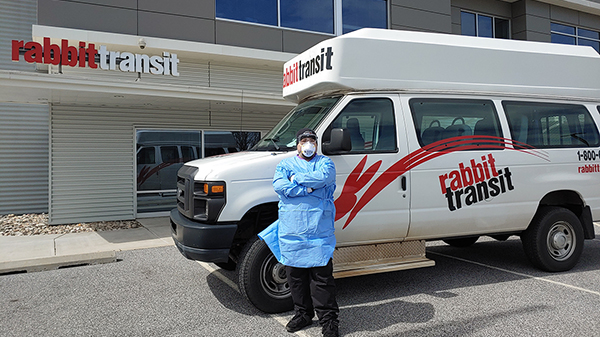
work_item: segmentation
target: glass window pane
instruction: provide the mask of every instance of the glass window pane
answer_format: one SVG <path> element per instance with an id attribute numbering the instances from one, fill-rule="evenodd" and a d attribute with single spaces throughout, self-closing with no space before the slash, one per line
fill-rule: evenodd
<path id="1" fill-rule="evenodd" d="M 205 131 L 205 157 L 209 157 L 215 155 L 237 152 L 239 151 L 236 144 L 236 141 L 232 133 L 228 131 Z"/>
<path id="2" fill-rule="evenodd" d="M 478 36 L 481 37 L 493 37 L 492 17 L 487 16 L 483 15 L 478 15 Z"/>
<path id="3" fill-rule="evenodd" d="M 468 144 L 460 144 L 474 147 L 470 149 L 496 149 L 505 147 L 497 116 L 493 103 L 489 101 L 470 100 L 424 99 L 410 99 L 410 105 L 416 130 L 421 146 L 429 145 L 446 139 L 447 141 L 435 146 L 451 146 L 456 137 L 467 137 L 473 141 Z"/>
<path id="4" fill-rule="evenodd" d="M 558 32 L 568 34 L 575 35 L 575 27 L 569 26 L 564 25 L 555 23 L 551 23 L 551 31 L 554 32 Z"/>
<path id="5" fill-rule="evenodd" d="M 329 142 L 331 135 L 331 130 L 335 128 L 340 128 L 349 130 L 353 147 L 349 153 L 396 152 L 396 129 L 395 125 L 393 103 L 388 98 L 369 98 L 367 99 L 356 99 L 350 102 L 336 118 L 324 133 L 323 138 L 323 142 Z"/>
<path id="6" fill-rule="evenodd" d="M 155 148 L 153 147 L 140 147 L 137 152 L 137 163 L 138 165 L 147 164 L 155 164 Z"/>
<path id="7" fill-rule="evenodd" d="M 248 22 L 264 24 L 277 26 L 277 0 L 216 0 L 216 17 L 221 18 L 237 20 Z"/>
<path id="8" fill-rule="evenodd" d="M 600 33 L 594 31 L 578 28 L 578 36 L 585 37 L 593 39 L 598 40 L 600 39 Z"/>
<path id="9" fill-rule="evenodd" d="M 540 148 L 559 147 L 598 147 L 599 141 L 598 131 L 586 107 L 577 105 L 520 102 L 502 102 L 506 111 L 511 131 L 512 139 Z"/>
<path id="10" fill-rule="evenodd" d="M 508 39 L 510 38 L 509 21 L 509 20 L 504 19 L 496 18 L 494 19 L 495 29 L 495 38 L 499 38 Z"/>
<path id="11" fill-rule="evenodd" d="M 462 35 L 473 36 L 477 36 L 476 31 L 476 15 L 472 13 L 465 12 L 461 12 L 461 33 Z"/>
<path id="12" fill-rule="evenodd" d="M 326 1 L 320 0 L 280 0 L 281 12 L 281 26 L 284 27 L 300 29 L 325 33 L 334 34 L 334 21 L 333 0 Z"/>
<path id="13" fill-rule="evenodd" d="M 328 114 L 331 109 L 341 97 L 337 96 L 335 97 L 328 97 L 309 100 L 301 103 L 293 109 L 270 131 L 259 142 L 254 149 L 261 151 L 286 150 L 292 150 L 296 148 L 296 132 L 301 129 L 306 127 L 314 129 Z"/>
<path id="14" fill-rule="evenodd" d="M 186 161 L 198 158 L 199 151 L 201 147 L 201 131 L 181 130 L 136 130 L 137 156 L 137 205 L 138 213 L 166 211 L 176 207 L 176 182 L 177 172 Z"/>
<path id="15" fill-rule="evenodd" d="M 236 147 L 241 151 L 245 151 L 250 149 L 259 142 L 261 136 L 260 132 L 233 131 L 232 133 L 236 143 Z"/>
<path id="16" fill-rule="evenodd" d="M 581 38 L 577 41 L 579 41 L 579 45 L 590 46 L 594 48 L 597 52 L 600 52 L 600 42 L 598 41 L 593 41 Z"/>
<path id="17" fill-rule="evenodd" d="M 576 43 L 576 39 L 575 37 L 567 36 L 559 34 L 552 33 L 551 36 L 551 42 L 554 43 L 564 44 L 575 45 Z"/>
<path id="18" fill-rule="evenodd" d="M 367 27 L 372 28 L 387 28 L 387 5 L 385 0 L 343 0 L 342 7 L 342 11 L 343 33 L 347 33 L 358 29 Z"/>

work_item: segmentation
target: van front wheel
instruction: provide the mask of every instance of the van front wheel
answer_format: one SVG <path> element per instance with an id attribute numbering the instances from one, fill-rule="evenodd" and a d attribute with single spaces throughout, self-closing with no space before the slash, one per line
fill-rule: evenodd
<path id="1" fill-rule="evenodd" d="M 583 248 L 583 230 L 580 222 L 573 212 L 565 208 L 559 207 L 544 207 L 537 212 L 529 227 L 521 236 L 523 247 L 526 255 L 533 265 L 542 270 L 550 272 L 557 272 L 569 270 L 575 266 L 579 259 Z"/>
<path id="2" fill-rule="evenodd" d="M 240 255 L 237 266 L 238 274 L 238 284 L 240 291 L 256 308 L 267 313 L 278 313 L 293 310 L 293 303 L 290 288 L 287 281 L 285 266 L 279 263 L 264 241 L 255 236 L 245 246 Z"/>

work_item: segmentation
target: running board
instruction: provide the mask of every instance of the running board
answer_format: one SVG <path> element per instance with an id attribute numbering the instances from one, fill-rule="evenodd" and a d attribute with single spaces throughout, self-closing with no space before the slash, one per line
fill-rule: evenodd
<path id="1" fill-rule="evenodd" d="M 389 243 L 344 247 L 336 248 L 333 258 L 334 266 L 333 277 L 340 278 L 386 272 L 434 266 L 436 262 L 425 257 L 425 240 L 419 241 L 395 242 Z"/>

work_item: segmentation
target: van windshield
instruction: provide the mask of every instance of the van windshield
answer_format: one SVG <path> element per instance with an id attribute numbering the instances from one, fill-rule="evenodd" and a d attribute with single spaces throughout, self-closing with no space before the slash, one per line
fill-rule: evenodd
<path id="1" fill-rule="evenodd" d="M 254 146 L 252 150 L 259 151 L 288 151 L 296 149 L 296 132 L 303 128 L 308 128 L 315 129 L 318 124 L 325 118 L 331 109 L 342 96 L 320 98 L 306 101 L 298 105 L 289 113 L 270 131 Z"/>

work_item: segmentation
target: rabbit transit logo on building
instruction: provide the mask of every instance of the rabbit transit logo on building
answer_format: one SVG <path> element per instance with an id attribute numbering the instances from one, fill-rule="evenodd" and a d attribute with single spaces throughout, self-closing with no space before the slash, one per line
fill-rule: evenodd
<path id="1" fill-rule="evenodd" d="M 88 43 L 80 41 L 78 47 L 70 46 L 68 40 L 62 39 L 60 45 L 51 43 L 51 39 L 45 36 L 43 44 L 32 41 L 28 42 L 16 40 L 12 40 L 12 60 L 18 62 L 20 58 L 20 54 L 24 51 L 24 60 L 29 63 L 49 64 L 76 67 L 88 67 L 93 69 L 112 70 L 118 70 L 125 72 L 150 73 L 156 75 L 164 75 L 179 76 L 178 67 L 179 60 L 177 54 L 166 52 L 161 56 L 151 56 L 144 54 L 134 54 L 129 52 L 109 51 L 106 46 L 102 45 L 97 49 L 94 43 Z"/>
<path id="2" fill-rule="evenodd" d="M 326 48 L 321 48 L 320 53 L 314 57 L 306 61 L 300 60 L 292 64 L 284 69 L 283 78 L 283 89 L 304 79 L 308 78 L 322 71 L 333 69 L 331 62 L 331 58 L 333 55 L 332 47 L 328 47 Z"/>

